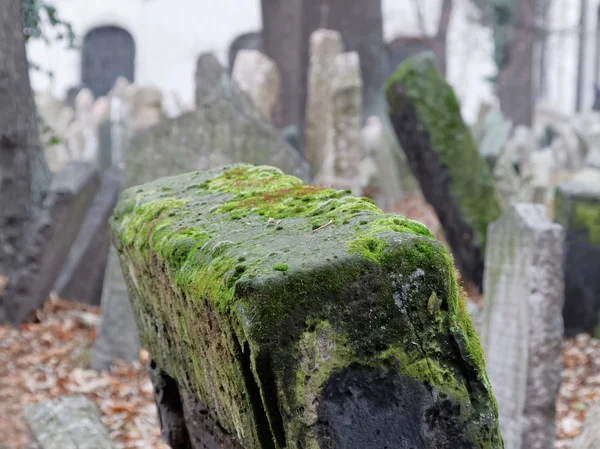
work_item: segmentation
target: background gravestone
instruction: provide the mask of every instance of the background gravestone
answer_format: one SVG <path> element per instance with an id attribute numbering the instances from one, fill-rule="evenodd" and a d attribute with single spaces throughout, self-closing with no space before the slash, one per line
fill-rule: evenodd
<path id="1" fill-rule="evenodd" d="M 600 264 L 600 169 L 587 168 L 583 170 L 570 182 L 559 185 L 555 192 L 554 211 L 555 221 L 564 227 L 566 234 L 563 266 L 565 279 L 565 301 L 563 313 L 566 335 L 571 336 L 584 332 L 593 333 L 598 324 L 600 308 L 600 278 L 598 268 Z"/>
<path id="2" fill-rule="evenodd" d="M 267 163 L 277 166 L 284 171 L 306 180 L 310 178 L 309 166 L 300 154 L 286 143 L 274 127 L 263 118 L 250 99 L 231 79 L 213 54 L 204 54 L 198 59 L 196 97 L 197 109 L 170 120 L 166 120 L 135 137 L 125 155 L 125 170 L 123 176 L 123 187 L 129 187 L 163 177 L 216 166 L 232 162 Z M 136 325 L 130 308 L 123 277 L 114 252 L 111 247 L 105 274 L 102 297 L 102 319 L 92 358 L 92 366 L 96 369 L 107 369 L 112 360 L 119 358 L 129 361 L 137 359 L 140 347 L 136 334 Z"/>
<path id="3" fill-rule="evenodd" d="M 498 217 L 501 211 L 491 172 L 486 162 L 480 154 L 471 134 L 460 114 L 460 106 L 451 87 L 437 70 L 433 53 L 427 52 L 407 59 L 389 79 L 386 88 L 389 116 L 401 146 L 407 156 L 410 167 L 418 180 L 425 199 L 433 206 L 440 221 L 458 267 L 462 275 L 481 289 L 483 277 L 485 243 L 488 225 Z"/>
<path id="4" fill-rule="evenodd" d="M 486 251 L 485 292 L 482 343 L 486 356 L 486 364 L 493 389 L 498 402 L 500 427 L 506 449 L 546 449 L 554 447 L 555 431 L 555 404 L 560 386 L 562 369 L 561 348 L 563 336 L 562 308 L 564 300 L 561 262 L 562 258 L 563 234 L 561 226 L 550 222 L 542 205 L 520 203 L 509 207 L 499 219 L 490 225 Z"/>
<path id="5" fill-rule="evenodd" d="M 5 318 L 0 317 L 0 321 L 6 320 L 16 325 L 22 323 L 37 308 L 45 302 L 57 278 L 89 209 L 100 183 L 96 169 L 91 165 L 80 161 L 71 162 L 58 174 L 54 177 L 42 204 L 42 208 L 30 231 L 26 247 L 19 255 L 17 264 L 18 268 L 11 276 L 4 292 L 0 299 L 0 315 L 5 312 Z"/>
<path id="6" fill-rule="evenodd" d="M 322 170 L 328 144 L 328 135 L 332 127 L 332 83 L 336 70 L 335 57 L 343 52 L 342 37 L 338 31 L 319 29 L 310 34 L 310 54 L 307 85 L 307 101 L 305 113 L 304 131 L 305 155 L 310 164 L 315 176 Z"/>
<path id="7" fill-rule="evenodd" d="M 261 32 L 257 31 L 240 34 L 234 39 L 230 45 L 228 52 L 228 66 L 229 74 L 231 74 L 238 52 L 242 50 L 255 50 L 262 51 L 262 37 Z"/>
<path id="8" fill-rule="evenodd" d="M 26 406 L 24 410 L 24 415 L 35 439 L 42 449 L 117 449 L 111 441 L 108 431 L 103 425 L 100 414 L 94 403 L 84 396 L 67 396 L 56 400 L 45 400 Z"/>
<path id="9" fill-rule="evenodd" d="M 63 299 L 94 305 L 100 304 L 103 281 L 110 244 L 108 230 L 108 220 L 114 208 L 120 188 L 121 171 L 116 168 L 105 172 L 102 176 L 100 187 L 82 225 L 76 240 L 73 244 L 63 268 L 54 285 L 53 290 Z"/>

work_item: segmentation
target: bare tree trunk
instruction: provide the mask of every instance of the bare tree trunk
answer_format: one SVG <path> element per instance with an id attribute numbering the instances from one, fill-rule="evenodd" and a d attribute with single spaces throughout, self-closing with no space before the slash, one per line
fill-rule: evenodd
<path id="1" fill-rule="evenodd" d="M 37 127 L 37 120 L 29 76 L 22 22 L 20 0 L 1 0 L 0 5 L 0 273 L 10 274 L 16 263 L 15 259 L 22 245 L 26 229 L 42 199 L 43 194 L 50 182 L 50 173 L 47 167 L 41 147 Z"/>
<path id="2" fill-rule="evenodd" d="M 535 18 L 536 0 L 517 0 L 516 5 L 512 12 L 513 19 L 511 40 L 507 59 L 499 70 L 497 91 L 502 112 L 513 121 L 515 125 L 531 125 L 533 110 L 533 52 L 537 28 Z"/>
<path id="3" fill-rule="evenodd" d="M 447 69 L 446 65 L 447 57 L 446 53 L 447 37 L 453 6 L 453 0 L 443 0 L 441 14 L 437 32 L 432 42 L 432 49 L 435 55 L 437 68 L 442 74 L 447 75 Z"/>

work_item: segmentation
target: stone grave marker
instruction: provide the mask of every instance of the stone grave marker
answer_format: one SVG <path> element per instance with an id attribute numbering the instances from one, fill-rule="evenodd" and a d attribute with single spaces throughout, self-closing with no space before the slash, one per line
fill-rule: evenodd
<path id="1" fill-rule="evenodd" d="M 204 169 L 233 162 L 269 163 L 305 180 L 310 179 L 309 166 L 298 152 L 287 144 L 278 131 L 263 118 L 250 99 L 231 79 L 213 54 L 205 54 L 199 57 L 196 75 L 197 82 L 196 97 L 197 109 L 170 120 L 166 120 L 135 137 L 125 155 L 125 168 L 123 176 L 123 186 L 128 187 L 150 181 L 161 177 L 174 175 L 197 169 Z M 96 369 L 107 369 L 113 359 L 120 358 L 130 361 L 137 359 L 140 347 L 136 335 L 136 326 L 128 301 L 126 288 L 119 268 L 115 265 L 116 255 L 111 247 L 106 270 L 102 295 L 102 323 L 94 347 L 92 366 Z"/>
<path id="2" fill-rule="evenodd" d="M 103 281 L 110 243 L 108 231 L 108 220 L 116 203 L 117 197 L 120 190 L 121 174 L 120 169 L 111 169 L 102 175 L 100 187 L 87 214 L 76 239 L 73 244 L 63 268 L 54 285 L 53 290 L 63 299 L 75 301 L 86 304 L 96 305 L 100 304 Z"/>
<path id="3" fill-rule="evenodd" d="M 233 69 L 232 78 L 244 92 L 248 94 L 256 107 L 262 114 L 265 119 L 277 125 L 282 124 L 281 109 L 281 81 L 279 71 L 274 61 L 257 50 L 241 50 L 238 54 Z"/>
<path id="4" fill-rule="evenodd" d="M 305 156 L 310 163 L 313 173 L 317 174 L 321 170 L 325 156 L 325 150 L 327 146 L 328 133 L 332 126 L 331 108 L 332 104 L 331 99 L 331 83 L 336 70 L 334 59 L 343 52 L 343 42 L 339 32 L 325 29 L 318 29 L 312 33 L 310 37 L 308 77 L 307 86 L 307 100 L 305 112 L 304 133 Z"/>
<path id="5" fill-rule="evenodd" d="M 407 156 L 410 167 L 418 180 L 425 198 L 435 209 L 461 274 L 480 288 L 482 284 L 485 246 L 488 225 L 499 216 L 501 209 L 496 193 L 493 177 L 485 160 L 480 154 L 471 134 L 460 114 L 460 106 L 452 89 L 436 68 L 434 54 L 427 52 L 407 59 L 388 80 L 385 90 L 390 118 L 401 146 Z"/>
<path id="6" fill-rule="evenodd" d="M 84 396 L 66 396 L 58 399 L 47 399 L 25 406 L 24 414 L 35 440 L 42 449 L 116 449 L 115 445 L 111 440 L 108 431 L 103 424 L 97 406 Z"/>
<path id="7" fill-rule="evenodd" d="M 1 299 L 0 308 L 4 309 L 8 321 L 16 325 L 27 319 L 31 312 L 42 305 L 47 298 L 58 276 L 98 189 L 100 182 L 96 169 L 90 164 L 79 161 L 69 163 L 60 173 L 55 176 L 43 202 L 41 210 L 30 232 L 27 245 L 18 258 L 18 268 L 11 276 Z"/>
<path id="8" fill-rule="evenodd" d="M 508 206 L 500 218 L 490 225 L 486 250 L 485 291 L 482 343 L 486 356 L 486 364 L 493 390 L 498 402 L 500 427 L 505 449 L 546 449 L 554 447 L 555 405 L 561 381 L 562 360 L 561 347 L 563 336 L 562 308 L 564 299 L 561 264 L 563 247 L 563 231 L 560 225 L 550 222 L 542 205 L 519 203 Z"/>
<path id="9" fill-rule="evenodd" d="M 573 180 L 558 186 L 555 193 L 554 208 L 555 221 L 565 228 L 564 272 L 565 280 L 565 301 L 563 314 L 566 335 L 571 336 L 581 332 L 593 333 L 598 324 L 600 309 L 600 278 L 598 268 L 600 264 L 600 169 L 587 168 L 579 172 Z"/>
<path id="10" fill-rule="evenodd" d="M 367 199 L 354 197 L 347 192 L 307 185 L 273 167 L 240 164 L 165 178 L 126 190 L 120 197 L 111 227 L 143 343 L 151 355 L 150 369 L 161 416 L 169 416 L 168 429 L 177 429 L 178 447 L 183 447 L 186 428 L 192 449 L 336 448 L 359 449 L 501 449 L 496 406 L 486 373 L 482 350 L 459 290 L 451 257 L 424 225 L 394 214 L 385 214 Z"/>
<path id="11" fill-rule="evenodd" d="M 335 188 L 351 190 L 355 194 L 359 194 L 360 186 L 361 136 L 362 108 L 362 83 L 358 53 L 353 52 L 339 54 L 334 60 L 335 70 L 331 87 L 331 127 L 328 134 L 325 159 L 321 171 L 314 181 L 334 186 Z"/>

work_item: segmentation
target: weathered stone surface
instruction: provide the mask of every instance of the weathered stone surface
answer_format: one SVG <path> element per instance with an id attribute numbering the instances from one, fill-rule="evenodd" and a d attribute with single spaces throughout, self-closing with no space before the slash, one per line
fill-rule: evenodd
<path id="1" fill-rule="evenodd" d="M 500 215 L 500 210 L 493 179 L 487 164 L 481 156 L 473 139 L 460 114 L 460 107 L 452 89 L 436 69 L 433 54 L 425 53 L 407 59 L 387 82 L 386 91 L 390 118 L 401 146 L 406 154 L 412 170 L 418 179 L 425 198 L 435 209 L 462 275 L 478 286 L 482 286 L 484 254 L 487 226 Z"/>
<path id="2" fill-rule="evenodd" d="M 342 36 L 336 31 L 324 29 L 319 29 L 311 34 L 309 50 L 310 57 L 309 62 L 307 88 L 307 101 L 305 113 L 304 132 L 304 154 L 311 166 L 313 173 L 319 173 L 323 165 L 328 141 L 328 133 L 332 126 L 331 103 L 331 83 L 336 71 L 334 60 L 343 50 Z"/>
<path id="3" fill-rule="evenodd" d="M 89 210 L 60 274 L 55 282 L 53 290 L 63 299 L 94 305 L 100 304 L 103 281 L 110 243 L 108 231 L 108 219 L 112 213 L 120 190 L 121 173 L 117 168 L 103 174 L 100 187 Z"/>
<path id="4" fill-rule="evenodd" d="M 325 158 L 320 172 L 315 175 L 315 182 L 332 186 L 336 188 L 350 190 L 355 194 L 360 194 L 360 177 L 361 142 L 360 137 L 362 117 L 362 83 L 358 53 L 352 52 L 339 54 L 334 60 L 334 73 L 331 86 L 331 127 L 328 132 L 327 143 L 325 149 Z"/>
<path id="5" fill-rule="evenodd" d="M 151 181 L 160 177 L 179 174 L 196 169 L 204 169 L 233 162 L 268 163 L 277 166 L 287 173 L 298 176 L 304 180 L 309 180 L 309 166 L 299 153 L 287 143 L 276 129 L 262 118 L 250 99 L 229 77 L 214 55 L 206 53 L 199 58 L 196 75 L 198 83 L 196 93 L 197 109 L 170 120 L 161 123 L 134 138 L 125 158 L 124 187 Z M 137 359 L 140 350 L 133 317 L 127 298 L 127 293 L 119 267 L 113 266 L 117 256 L 109 252 L 102 297 L 102 325 L 95 343 L 94 369 L 106 369 L 112 359 L 121 358 L 130 361 Z"/>
<path id="6" fill-rule="evenodd" d="M 100 182 L 97 172 L 92 165 L 82 162 L 70 162 L 53 180 L 42 205 L 42 209 L 32 227 L 26 246 L 18 258 L 18 268 L 12 275 L 0 300 L 0 309 L 4 310 L 8 321 L 16 325 L 26 320 L 30 313 L 44 303 L 61 270 L 99 186 Z"/>
<path id="7" fill-rule="evenodd" d="M 573 442 L 572 449 L 596 449 L 600 440 L 600 400 L 597 403 L 593 405 L 587 413 L 586 419 L 583 425 L 580 433 Z"/>
<path id="8" fill-rule="evenodd" d="M 274 61 L 257 50 L 243 50 L 238 53 L 233 69 L 232 78 L 239 86 L 242 90 L 248 94 L 257 108 L 261 113 L 263 118 L 279 126 L 282 122 L 281 109 L 281 78 L 277 67 Z"/>
<path id="9" fill-rule="evenodd" d="M 563 336 L 562 308 L 564 300 L 562 268 L 563 229 L 547 219 L 545 207 L 539 205 L 520 203 L 508 207 L 504 214 L 489 227 L 486 263 L 484 313 L 482 339 L 489 375 L 498 403 L 501 431 L 506 449 L 546 449 L 554 447 L 555 407 L 561 380 L 562 363 L 561 348 Z"/>
<path id="10" fill-rule="evenodd" d="M 559 186 L 555 194 L 554 209 L 555 221 L 561 224 L 566 231 L 564 256 L 565 300 L 563 314 L 565 325 L 565 333 L 569 336 L 584 332 L 593 333 L 599 319 L 600 305 L 600 277 L 597 270 L 600 265 L 600 169 L 584 169 L 572 181 Z"/>
<path id="11" fill-rule="evenodd" d="M 310 186 L 271 167 L 238 165 L 162 179 L 124 191 L 117 206 L 111 227 L 143 342 L 160 368 L 177 382 L 190 435 L 207 432 L 202 442 L 192 436 L 192 447 L 301 448 L 326 447 L 380 449 L 384 444 L 397 448 L 501 448 L 495 404 L 487 379 L 481 348 L 458 288 L 451 258 L 423 225 L 396 215 L 383 213 L 371 201 L 350 196 L 347 192 Z"/>
<path id="12" fill-rule="evenodd" d="M 111 442 L 108 431 L 103 425 L 99 412 L 92 402 L 83 396 L 69 396 L 56 400 L 44 400 L 25 407 L 24 414 L 36 441 L 42 449 L 116 449 L 115 445 Z"/>

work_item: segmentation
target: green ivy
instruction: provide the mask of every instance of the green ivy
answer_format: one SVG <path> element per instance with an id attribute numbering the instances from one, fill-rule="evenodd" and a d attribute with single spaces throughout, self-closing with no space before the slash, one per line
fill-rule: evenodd
<path id="1" fill-rule="evenodd" d="M 22 12 L 25 38 L 27 42 L 31 38 L 38 39 L 42 39 L 49 43 L 49 39 L 43 32 L 41 28 L 41 23 L 42 13 L 45 12 L 51 26 L 58 32 L 51 38 L 55 40 L 66 40 L 69 48 L 74 48 L 75 36 L 71 24 L 61 19 L 57 12 L 56 8 L 42 0 L 22 0 Z"/>

